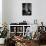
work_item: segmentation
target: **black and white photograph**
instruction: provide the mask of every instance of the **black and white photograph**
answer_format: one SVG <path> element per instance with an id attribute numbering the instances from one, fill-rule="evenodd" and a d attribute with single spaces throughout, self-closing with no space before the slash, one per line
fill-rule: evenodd
<path id="1" fill-rule="evenodd" d="M 32 3 L 22 3 L 22 15 L 32 15 Z"/>

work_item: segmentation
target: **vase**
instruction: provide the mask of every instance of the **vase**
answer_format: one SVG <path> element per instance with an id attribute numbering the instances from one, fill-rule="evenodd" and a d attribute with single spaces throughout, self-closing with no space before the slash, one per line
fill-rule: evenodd
<path id="1" fill-rule="evenodd" d="M 0 44 L 4 44 L 5 38 L 0 38 Z"/>

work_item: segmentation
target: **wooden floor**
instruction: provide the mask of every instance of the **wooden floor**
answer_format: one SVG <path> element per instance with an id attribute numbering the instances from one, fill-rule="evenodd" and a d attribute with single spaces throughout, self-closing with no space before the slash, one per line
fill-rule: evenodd
<path id="1" fill-rule="evenodd" d="M 46 46 L 46 44 L 44 45 L 38 45 L 40 44 L 36 41 L 37 42 L 32 41 L 32 46 Z"/>
<path id="2" fill-rule="evenodd" d="M 0 46 L 4 46 L 5 45 L 0 45 Z"/>
<path id="3" fill-rule="evenodd" d="M 39 46 L 38 44 L 34 44 L 34 42 L 32 46 Z M 46 45 L 40 45 L 41 46 L 46 46 Z M 0 45 L 0 46 L 4 46 L 5 45 Z"/>
<path id="4" fill-rule="evenodd" d="M 42 46 L 46 46 L 46 45 L 39 45 Z"/>

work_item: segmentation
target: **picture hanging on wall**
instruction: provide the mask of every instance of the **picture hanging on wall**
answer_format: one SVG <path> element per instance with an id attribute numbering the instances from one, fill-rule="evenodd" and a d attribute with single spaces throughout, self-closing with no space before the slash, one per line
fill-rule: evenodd
<path id="1" fill-rule="evenodd" d="M 22 15 L 25 16 L 25 15 L 28 16 L 32 15 L 32 3 L 22 3 Z"/>

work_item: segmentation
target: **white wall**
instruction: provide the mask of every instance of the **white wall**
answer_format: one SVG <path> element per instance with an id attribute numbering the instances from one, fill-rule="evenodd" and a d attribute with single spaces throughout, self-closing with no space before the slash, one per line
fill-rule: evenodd
<path id="1" fill-rule="evenodd" d="M 2 0 L 2 22 L 5 23 L 3 22 L 8 22 L 8 20 L 7 17 L 8 19 L 7 14 L 7 2 L 6 1 L 8 0 Z"/>
<path id="2" fill-rule="evenodd" d="M 33 0 L 33 13 L 34 19 L 35 17 L 38 21 L 39 24 L 42 20 L 44 23 L 45 26 L 46 24 L 46 0 L 34 0 L 36 1 Z"/>
<path id="3" fill-rule="evenodd" d="M 0 0 L 0 27 L 2 27 L 2 0 Z"/>
<path id="4" fill-rule="evenodd" d="M 20 22 L 24 20 L 25 20 L 29 23 L 32 24 L 30 23 L 34 23 L 34 19 L 37 19 L 39 25 L 42 20 L 46 26 L 46 0 L 4 0 L 5 4 L 4 2 L 4 13 L 3 11 L 4 14 L 3 19 L 4 17 L 3 21 L 4 20 L 8 23 L 10 23 L 15 22 L 13 23 L 18 22 Z M 32 15 L 30 16 L 22 16 L 22 3 L 24 2 L 28 2 L 26 3 L 32 2 Z M 5 17 L 6 17 L 6 18 L 5 19 Z"/>
<path id="5" fill-rule="evenodd" d="M 28 2 L 26 3 L 30 2 L 29 3 L 33 1 L 31 0 L 10 0 L 12 1 L 8 3 L 11 3 L 12 6 L 10 6 L 11 10 L 11 15 L 9 16 L 10 22 L 9 20 L 10 24 L 12 22 L 23 22 L 21 21 L 25 20 L 30 22 L 31 21 L 32 17 L 30 16 L 26 17 L 28 16 L 22 16 L 22 3 L 24 2 Z M 31 19 L 29 19 L 30 17 Z M 11 18 L 10 19 L 10 17 L 11 17 Z"/>

